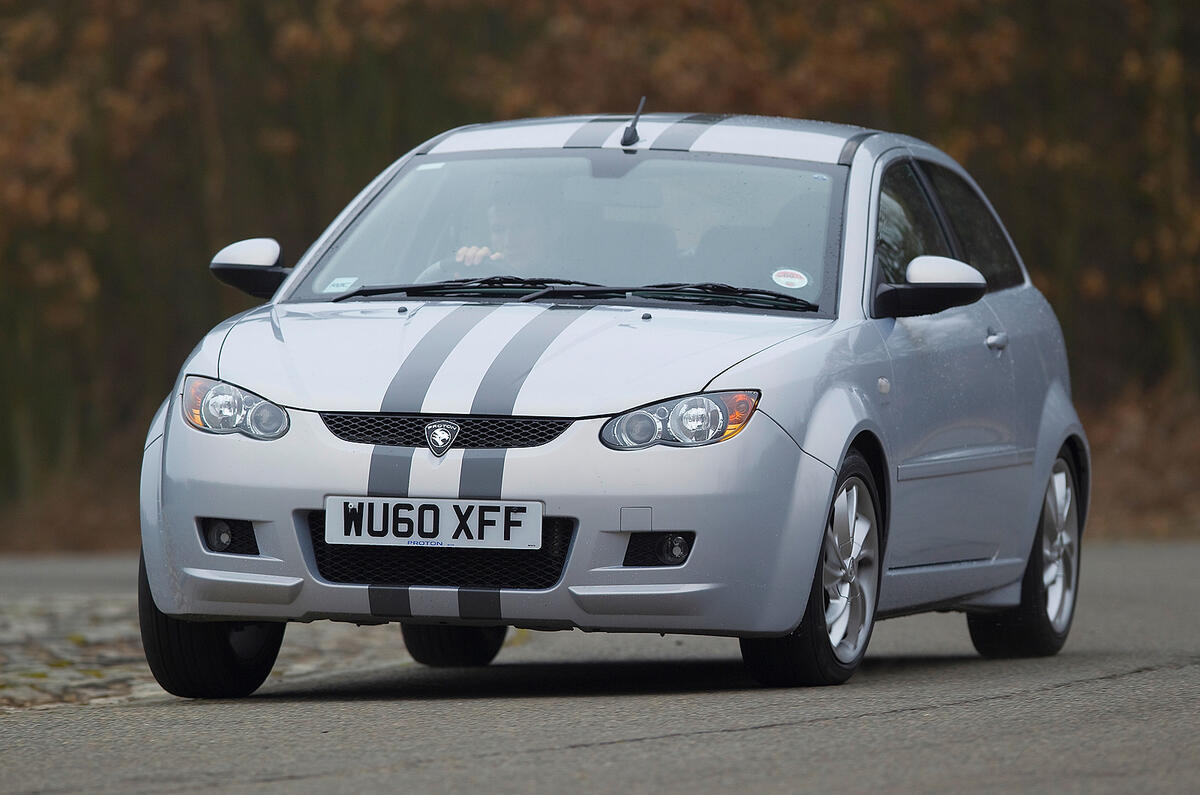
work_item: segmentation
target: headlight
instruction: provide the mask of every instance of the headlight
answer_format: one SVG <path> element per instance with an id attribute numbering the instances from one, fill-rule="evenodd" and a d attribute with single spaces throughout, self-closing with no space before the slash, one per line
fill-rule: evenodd
<path id="1" fill-rule="evenodd" d="M 185 378 L 183 394 L 183 413 L 186 420 L 196 428 L 215 433 L 241 433 L 252 438 L 264 440 L 276 439 L 285 434 L 289 427 L 289 417 L 284 409 L 259 396 L 224 382 L 197 376 L 189 376 Z"/>
<path id="2" fill-rule="evenodd" d="M 601 431 L 600 438 L 606 446 L 621 450 L 641 449 L 658 444 L 671 446 L 690 447 L 714 443 L 731 438 L 741 431 L 754 411 L 760 396 L 759 391 L 737 391 L 705 393 L 682 397 L 629 411 L 610 420 Z"/>

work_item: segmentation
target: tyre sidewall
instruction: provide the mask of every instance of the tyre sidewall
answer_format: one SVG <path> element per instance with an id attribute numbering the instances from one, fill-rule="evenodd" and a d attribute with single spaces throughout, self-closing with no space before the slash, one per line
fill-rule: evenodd
<path id="1" fill-rule="evenodd" d="M 139 561 L 139 625 L 143 648 L 151 672 L 164 690 L 178 696 L 189 698 L 230 698 L 248 696 L 261 685 L 270 673 L 282 642 L 285 626 L 283 622 L 190 622 L 162 613 L 155 604 L 146 573 L 144 557 Z M 230 642 L 231 633 L 248 626 L 255 630 L 257 643 L 248 656 L 239 655 Z"/>
<path id="2" fill-rule="evenodd" d="M 1045 654 L 1054 653 L 1064 645 L 1071 628 L 1079 596 L 1079 578 L 1082 568 L 1082 535 L 1080 526 L 1075 528 L 1076 550 L 1076 566 L 1073 597 L 1071 601 L 1068 620 L 1062 632 L 1056 631 L 1046 609 L 1047 592 L 1043 580 L 1043 561 L 1042 540 L 1044 531 L 1045 511 L 1039 511 L 1039 518 L 1022 586 L 1022 601 L 1026 609 L 1027 619 L 1035 623 L 1039 648 L 1034 651 Z M 1064 462 L 1069 473 L 1072 492 L 1078 499 L 1078 484 L 1075 468 L 1069 456 L 1060 453 L 1056 459 Z M 1041 496 L 1044 504 L 1046 491 Z M 1077 525 L 1079 513 L 1075 511 Z"/>
<path id="3" fill-rule="evenodd" d="M 822 570 L 825 554 L 824 525 L 822 529 L 820 550 L 804 617 L 801 626 L 803 633 L 812 646 L 815 661 L 824 677 L 831 682 L 838 683 L 846 681 L 860 665 L 870 641 L 874 629 L 883 564 L 883 516 L 873 475 L 865 459 L 853 449 L 847 455 L 839 471 L 829 508 L 826 523 L 830 521 L 833 510 L 833 503 L 845 483 L 852 477 L 858 477 L 865 485 L 871 496 L 876 515 L 876 525 L 875 532 L 880 534 L 878 539 L 879 559 L 875 566 L 876 585 L 874 594 L 875 602 L 872 606 L 871 622 L 858 655 L 849 662 L 843 662 L 837 657 L 831 644 L 825 619 L 824 591 Z"/>

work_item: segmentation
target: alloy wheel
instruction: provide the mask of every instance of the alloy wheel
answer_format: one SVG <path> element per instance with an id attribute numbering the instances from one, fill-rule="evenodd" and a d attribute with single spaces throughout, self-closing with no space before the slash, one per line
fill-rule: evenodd
<path id="1" fill-rule="evenodd" d="M 1045 591 L 1046 613 L 1055 631 L 1062 634 L 1070 623 L 1077 586 L 1078 570 L 1078 521 L 1073 480 L 1068 466 L 1064 460 L 1058 458 L 1053 468 L 1044 501 L 1041 526 L 1042 560 L 1042 580 Z"/>
<path id="2" fill-rule="evenodd" d="M 860 478 L 856 476 L 846 480 L 835 498 L 825 533 L 822 572 L 825 624 L 830 644 L 837 659 L 843 663 L 851 663 L 859 656 L 870 635 L 876 602 L 879 564 L 877 514 L 870 490 Z"/>

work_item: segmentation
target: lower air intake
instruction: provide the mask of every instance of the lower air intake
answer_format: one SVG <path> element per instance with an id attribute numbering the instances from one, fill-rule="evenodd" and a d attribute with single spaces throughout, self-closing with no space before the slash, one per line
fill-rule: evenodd
<path id="1" fill-rule="evenodd" d="M 574 521 L 560 517 L 544 517 L 542 527 L 542 548 L 537 550 L 475 549 L 363 546 L 325 543 L 325 517 L 323 511 L 311 511 L 307 517 L 318 573 L 326 581 L 337 583 L 400 586 L 432 586 L 534 590 L 551 588 L 561 579 L 574 531 Z"/>

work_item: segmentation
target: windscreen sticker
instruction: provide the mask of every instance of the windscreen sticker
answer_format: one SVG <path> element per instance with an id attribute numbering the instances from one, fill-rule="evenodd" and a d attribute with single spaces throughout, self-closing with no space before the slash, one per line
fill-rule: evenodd
<path id="1" fill-rule="evenodd" d="M 806 287 L 809 283 L 809 277 L 804 273 L 799 271 L 788 269 L 781 269 L 775 271 L 772 275 L 773 281 L 780 286 L 791 289 L 800 289 Z"/>
<path id="2" fill-rule="evenodd" d="M 357 283 L 359 277 L 353 276 L 339 277 L 330 281 L 322 291 L 322 293 L 338 293 L 347 291 Z"/>
<path id="3" fill-rule="evenodd" d="M 438 161 L 440 162 L 423 163 L 417 166 L 415 170 L 420 171 L 440 169 L 445 165 L 445 161 Z"/>

